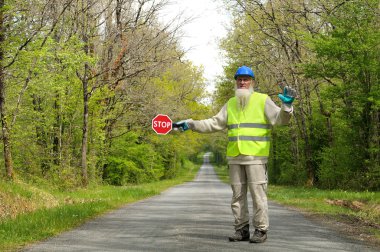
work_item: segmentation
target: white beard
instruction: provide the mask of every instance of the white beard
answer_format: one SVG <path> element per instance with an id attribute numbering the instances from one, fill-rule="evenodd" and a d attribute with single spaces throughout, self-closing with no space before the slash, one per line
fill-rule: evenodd
<path id="1" fill-rule="evenodd" d="M 253 90 L 251 86 L 249 89 L 236 89 L 235 91 L 235 95 L 237 99 L 237 103 L 238 109 L 244 110 L 249 101 L 250 97 L 253 92 Z"/>

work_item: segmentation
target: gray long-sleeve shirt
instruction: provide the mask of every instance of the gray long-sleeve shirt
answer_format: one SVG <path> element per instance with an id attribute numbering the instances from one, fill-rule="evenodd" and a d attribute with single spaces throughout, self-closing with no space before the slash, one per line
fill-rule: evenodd
<path id="1" fill-rule="evenodd" d="M 193 120 L 191 119 L 187 120 L 190 129 L 196 132 L 205 133 L 209 133 L 223 130 L 227 128 L 227 102 L 218 113 L 214 116 L 208 119 L 202 120 Z M 272 126 L 279 125 L 284 125 L 288 123 L 291 117 L 293 110 L 292 106 L 283 103 L 281 107 L 279 107 L 268 97 L 265 104 L 264 112 L 266 117 L 268 121 Z M 250 156 L 244 155 L 240 155 L 236 157 L 228 157 L 228 164 L 263 164 L 267 163 L 268 159 L 267 157 Z"/>

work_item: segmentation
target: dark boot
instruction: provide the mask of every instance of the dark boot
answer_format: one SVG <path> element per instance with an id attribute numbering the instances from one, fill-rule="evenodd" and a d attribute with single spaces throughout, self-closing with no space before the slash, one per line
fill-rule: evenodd
<path id="1" fill-rule="evenodd" d="M 229 241 L 233 242 L 240 241 L 248 241 L 250 236 L 249 230 L 249 226 L 247 223 L 247 225 L 240 229 L 236 230 L 235 234 L 229 237 Z"/>
<path id="2" fill-rule="evenodd" d="M 250 242 L 253 243 L 260 243 L 264 242 L 267 238 L 267 232 L 265 231 L 261 231 L 257 229 L 255 229 L 255 231 L 250 239 Z"/>

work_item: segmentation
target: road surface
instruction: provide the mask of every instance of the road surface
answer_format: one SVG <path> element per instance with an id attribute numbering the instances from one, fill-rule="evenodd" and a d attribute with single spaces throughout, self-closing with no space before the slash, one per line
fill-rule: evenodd
<path id="1" fill-rule="evenodd" d="M 172 188 L 157 196 L 131 204 L 88 222 L 78 228 L 29 247 L 23 251 L 50 251 L 103 251 L 213 251 L 217 252 L 226 251 L 326 251 L 379 251 L 364 244 L 346 238 L 334 232 L 307 220 L 298 212 L 289 210 L 277 204 L 269 203 L 270 229 L 267 242 L 260 244 L 254 244 L 247 242 L 228 242 L 228 236 L 233 233 L 233 218 L 230 208 L 231 190 L 229 186 L 219 181 L 212 167 L 208 162 L 208 155 L 195 180 Z"/>

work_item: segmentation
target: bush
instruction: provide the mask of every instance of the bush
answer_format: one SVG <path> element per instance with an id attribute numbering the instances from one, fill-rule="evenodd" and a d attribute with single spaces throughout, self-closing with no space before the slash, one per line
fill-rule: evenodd
<path id="1" fill-rule="evenodd" d="M 103 179 L 106 183 L 119 186 L 127 184 L 137 184 L 142 182 L 146 182 L 146 176 L 143 170 L 138 168 L 134 162 L 128 160 L 112 157 L 110 157 L 104 167 L 103 174 Z"/>
<path id="2" fill-rule="evenodd" d="M 136 184 L 148 182 L 157 181 L 163 177 L 165 168 L 163 160 L 162 154 L 156 151 L 153 146 L 148 143 L 143 142 L 137 133 L 133 132 L 129 132 L 122 137 L 114 140 L 108 157 L 103 168 L 103 180 L 108 183 L 113 185 Z"/>

